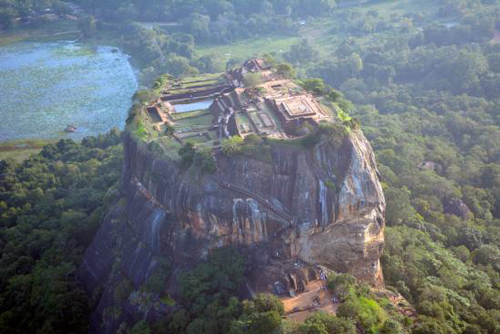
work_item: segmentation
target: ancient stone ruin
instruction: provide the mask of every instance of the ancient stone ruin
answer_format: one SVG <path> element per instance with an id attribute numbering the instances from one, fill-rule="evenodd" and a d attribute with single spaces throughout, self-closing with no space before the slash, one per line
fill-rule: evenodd
<path id="1" fill-rule="evenodd" d="M 276 73 L 260 59 L 253 59 L 244 63 L 244 65 L 212 78 L 201 80 L 175 82 L 166 87 L 159 99 L 147 108 L 152 121 L 156 124 L 157 131 L 161 131 L 162 125 L 169 124 L 174 125 L 181 120 L 175 118 L 180 113 L 205 110 L 213 116 L 210 123 L 206 123 L 204 127 L 197 127 L 190 129 L 184 129 L 177 132 L 177 137 L 181 139 L 199 136 L 206 136 L 209 141 L 212 137 L 220 139 L 236 135 L 244 137 L 250 134 L 269 137 L 286 139 L 299 136 L 305 123 L 315 124 L 320 121 L 333 121 L 332 111 L 326 106 L 322 106 L 318 99 L 311 94 L 306 92 L 297 84 L 291 80 L 284 79 Z M 258 84 L 252 87 L 245 87 L 245 76 L 250 73 L 260 75 Z M 209 135 L 210 131 L 216 132 L 213 136 Z"/>
<path id="2" fill-rule="evenodd" d="M 296 83 L 281 77 L 261 60 L 250 60 L 241 67 L 225 73 L 170 82 L 157 101 L 139 110 L 130 118 L 124 138 L 125 157 L 120 198 L 106 217 L 95 239 L 87 251 L 79 274 L 87 289 L 96 296 L 98 303 L 92 322 L 93 327 L 104 333 L 113 333 L 121 322 L 133 319 L 156 319 L 176 309 L 161 302 L 159 294 L 140 289 L 158 269 L 158 263 L 165 259 L 170 262 L 171 272 L 165 290 L 174 301 L 178 296 L 179 274 L 205 258 L 212 248 L 227 246 L 238 247 L 247 259 L 248 267 L 244 292 L 248 297 L 257 292 L 268 292 L 284 296 L 300 296 L 308 286 L 315 286 L 327 271 L 347 272 L 374 286 L 384 285 L 379 260 L 384 246 L 385 202 L 372 148 L 360 130 L 335 125 L 335 106 L 305 91 Z M 212 172 L 202 172 L 194 166 L 184 169 L 178 151 L 191 141 L 197 151 L 212 152 L 215 168 Z M 247 138 L 251 133 L 265 139 L 260 143 L 244 146 L 239 154 L 230 156 L 221 151 L 220 144 L 225 138 L 237 135 Z M 116 307 L 115 290 L 125 279 L 132 283 L 135 291 L 118 306 L 121 312 L 117 318 L 107 317 L 110 307 Z M 318 140 L 311 146 L 301 146 L 301 138 L 317 134 Z M 245 84 L 248 73 L 257 74 L 261 79 L 251 87 Z M 331 125 L 326 133 L 320 132 L 321 124 Z M 167 126 L 173 127 L 173 134 L 164 134 Z"/>

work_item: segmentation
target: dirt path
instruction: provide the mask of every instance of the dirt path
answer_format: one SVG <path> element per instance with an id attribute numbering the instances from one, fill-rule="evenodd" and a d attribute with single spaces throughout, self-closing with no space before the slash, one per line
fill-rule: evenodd
<path id="1" fill-rule="evenodd" d="M 314 280 L 307 284 L 305 292 L 301 293 L 294 297 L 287 297 L 281 298 L 285 308 L 285 313 L 289 319 L 297 321 L 303 321 L 310 315 L 319 310 L 329 313 L 335 314 L 340 304 L 332 302 L 333 295 L 327 290 L 323 288 L 326 286 L 326 281 L 320 280 Z M 313 299 L 320 302 L 318 303 L 314 303 Z"/>

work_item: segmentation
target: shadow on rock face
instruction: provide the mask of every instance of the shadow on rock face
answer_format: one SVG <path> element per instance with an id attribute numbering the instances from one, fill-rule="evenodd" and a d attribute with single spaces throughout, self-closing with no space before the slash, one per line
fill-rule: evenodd
<path id="1" fill-rule="evenodd" d="M 124 319 L 156 319 L 173 310 L 160 301 L 159 294 L 144 295 L 137 292 L 154 273 L 161 258 L 169 258 L 172 275 L 168 281 L 169 295 L 176 299 L 179 271 L 192 266 L 206 257 L 210 249 L 230 245 L 240 247 L 248 259 L 247 294 L 264 291 L 283 295 L 301 292 L 309 281 L 321 278 L 323 268 L 341 272 L 348 272 L 372 285 L 384 285 L 379 260 L 384 246 L 385 202 L 371 146 L 361 132 L 353 131 L 338 147 L 322 141 L 312 149 L 296 149 L 279 146 L 272 146 L 272 162 L 265 162 L 246 156 L 217 156 L 217 172 L 212 174 L 195 174 L 181 170 L 177 162 L 150 152 L 145 146 L 125 134 L 125 163 L 123 175 L 122 198 L 106 217 L 93 242 L 86 252 L 79 276 L 87 288 L 99 300 L 91 325 L 100 332 L 112 333 Z M 108 308 L 116 302 L 116 289 L 125 280 L 130 281 L 135 292 L 119 304 L 120 316 L 110 318 Z"/>

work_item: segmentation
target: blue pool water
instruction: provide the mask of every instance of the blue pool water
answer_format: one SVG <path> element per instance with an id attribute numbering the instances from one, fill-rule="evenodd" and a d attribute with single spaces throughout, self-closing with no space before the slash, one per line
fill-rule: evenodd
<path id="1" fill-rule="evenodd" d="M 176 111 L 180 113 L 184 112 L 188 112 L 197 110 L 208 109 L 213 102 L 213 99 L 208 99 L 210 100 L 205 100 L 191 103 L 187 104 L 175 104 L 174 107 Z"/>

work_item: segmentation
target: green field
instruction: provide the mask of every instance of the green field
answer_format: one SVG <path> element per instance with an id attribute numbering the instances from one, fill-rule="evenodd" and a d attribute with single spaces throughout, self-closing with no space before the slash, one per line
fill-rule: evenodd
<path id="1" fill-rule="evenodd" d="M 206 115 L 192 118 L 184 119 L 182 121 L 176 122 L 174 126 L 176 130 L 177 131 L 181 131 L 192 130 L 196 131 L 198 129 L 210 126 L 211 122 L 212 124 L 213 117 L 210 113 Z"/>
<path id="2" fill-rule="evenodd" d="M 268 53 L 275 53 L 280 54 L 289 51 L 291 45 L 298 43 L 302 39 L 306 39 L 319 51 L 322 56 L 327 56 L 336 49 L 337 45 L 348 37 L 353 38 L 353 35 L 342 32 L 343 24 L 342 19 L 346 11 L 363 14 L 375 10 L 379 16 L 391 21 L 395 26 L 399 26 L 400 17 L 394 20 L 394 12 L 400 16 L 410 13 L 428 14 L 423 16 L 423 22 L 435 21 L 435 12 L 439 6 L 435 0 L 423 0 L 418 2 L 409 0 L 402 1 L 384 2 L 362 5 L 346 9 L 338 9 L 336 16 L 328 18 L 316 18 L 300 28 L 296 36 L 272 35 L 244 40 L 225 45 L 216 44 L 212 45 L 199 45 L 196 49 L 199 56 L 215 55 L 224 63 L 232 59 L 244 60 Z M 388 31 L 375 32 L 354 38 L 359 44 L 383 44 L 384 40 L 392 38 L 394 34 Z M 424 4 L 431 13 L 421 13 L 421 9 Z"/>
<path id="3" fill-rule="evenodd" d="M 173 113 L 171 114 L 172 118 L 176 121 L 179 121 L 187 119 L 199 117 L 210 114 L 211 116 L 211 113 L 205 109 L 201 110 L 198 110 L 190 112 Z"/>
<path id="4" fill-rule="evenodd" d="M 43 25 L 43 27 L 37 28 L 18 28 L 8 32 L 9 33 L 0 33 L 0 46 L 22 41 L 36 40 L 38 42 L 42 42 L 55 41 L 63 39 L 69 40 L 78 38 L 80 34 L 76 20 L 60 19 Z"/>
<path id="5" fill-rule="evenodd" d="M 0 160 L 4 160 L 11 159 L 18 163 L 22 162 L 30 157 L 31 155 L 39 153 L 42 149 L 17 149 L 19 150 L 7 151 L 0 151 Z"/>
<path id="6" fill-rule="evenodd" d="M 173 160 L 178 160 L 179 158 L 178 152 L 179 150 L 182 146 L 175 140 L 171 137 L 164 136 L 159 138 L 155 140 L 163 149 L 163 153 Z"/>
<path id="7" fill-rule="evenodd" d="M 202 136 L 195 136 L 197 137 L 192 137 L 184 139 L 184 142 L 188 143 L 197 144 L 202 144 L 207 142 L 207 138 L 205 136 L 201 137 Z"/>
<path id="8" fill-rule="evenodd" d="M 222 73 L 206 73 L 201 75 L 195 76 L 191 76 L 181 81 L 181 85 L 187 87 L 192 86 L 196 84 L 208 84 L 215 83 L 219 82 L 222 78 Z"/>
<path id="9" fill-rule="evenodd" d="M 197 47 L 197 51 L 200 56 L 212 54 L 218 56 L 224 63 L 231 59 L 238 59 L 243 60 L 264 54 L 273 52 L 280 53 L 288 51 L 291 45 L 295 44 L 300 41 L 300 36 L 295 36 L 268 35 L 270 36 L 249 39 L 226 45 L 205 45 Z"/>
<path id="10" fill-rule="evenodd" d="M 33 154 L 39 153 L 44 146 L 55 141 L 41 140 L 19 140 L 17 141 L 0 142 L 0 160 L 8 159 L 12 159 L 17 162 L 21 162 L 27 159 Z"/>

